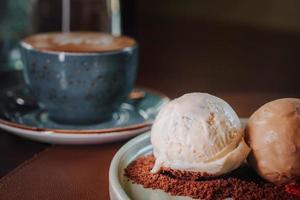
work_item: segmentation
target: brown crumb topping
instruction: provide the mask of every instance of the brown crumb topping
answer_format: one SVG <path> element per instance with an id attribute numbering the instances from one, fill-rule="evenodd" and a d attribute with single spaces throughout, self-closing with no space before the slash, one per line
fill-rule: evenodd
<path id="1" fill-rule="evenodd" d="M 194 181 L 207 180 L 213 177 L 212 175 L 207 173 L 203 173 L 187 171 L 175 170 L 170 168 L 166 168 L 162 167 L 159 173 L 163 175 L 170 176 L 168 177 L 174 178 L 180 180 L 190 180 Z"/>
<path id="2" fill-rule="evenodd" d="M 154 155 L 150 155 L 141 157 L 131 163 L 125 170 L 125 176 L 134 183 L 143 185 L 145 188 L 160 189 L 174 196 L 188 196 L 195 199 L 212 200 L 219 200 L 227 198 L 231 198 L 239 200 L 258 200 L 262 199 L 269 200 L 300 200 L 296 196 L 286 193 L 283 185 L 275 185 L 265 182 L 257 176 L 253 170 L 246 165 L 241 166 L 240 168 L 224 176 L 215 178 L 207 174 L 198 174 L 194 172 L 185 172 L 177 170 L 165 169 L 166 168 L 161 169 L 159 173 L 150 173 L 155 161 Z"/>

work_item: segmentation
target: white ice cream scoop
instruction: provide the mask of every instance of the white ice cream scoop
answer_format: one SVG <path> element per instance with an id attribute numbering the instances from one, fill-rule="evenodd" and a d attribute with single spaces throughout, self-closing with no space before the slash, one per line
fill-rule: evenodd
<path id="1" fill-rule="evenodd" d="M 243 129 L 240 121 L 237 115 L 228 103 L 217 97 L 204 93 L 190 93 L 173 100 L 163 107 L 156 119 L 152 127 L 151 134 L 151 140 L 153 147 L 153 152 L 156 159 L 155 164 L 152 170 L 153 173 L 157 172 L 163 167 L 179 170 L 207 173 L 215 176 L 227 173 L 239 167 L 246 158 L 251 149 L 244 143 L 243 133 Z"/>

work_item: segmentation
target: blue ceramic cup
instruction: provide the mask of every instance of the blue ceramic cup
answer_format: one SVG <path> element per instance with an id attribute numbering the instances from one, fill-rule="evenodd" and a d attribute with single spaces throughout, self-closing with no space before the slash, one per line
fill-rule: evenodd
<path id="1" fill-rule="evenodd" d="M 136 42 L 132 39 L 124 36 L 120 37 L 114 37 L 110 35 L 99 33 L 72 32 L 67 34 L 59 33 L 48 33 L 30 36 L 21 41 L 21 50 L 24 67 L 24 76 L 26 84 L 29 88 L 36 99 L 40 108 L 48 112 L 50 119 L 60 123 L 77 124 L 89 124 L 104 121 L 110 119 L 114 111 L 116 111 L 122 102 L 126 100 L 129 93 L 133 88 L 136 75 L 138 58 L 138 48 Z"/>

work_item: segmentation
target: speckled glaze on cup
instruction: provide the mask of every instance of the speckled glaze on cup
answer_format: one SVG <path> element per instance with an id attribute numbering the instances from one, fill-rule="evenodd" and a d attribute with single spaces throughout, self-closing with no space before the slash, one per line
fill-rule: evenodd
<path id="1" fill-rule="evenodd" d="M 42 51 L 34 48 L 21 40 L 21 49 L 24 66 L 24 74 L 25 82 L 38 102 L 39 106 L 47 111 L 51 119 L 60 123 L 81 124 L 89 124 L 104 121 L 110 118 L 113 112 L 117 110 L 121 103 L 125 101 L 129 92 L 131 91 L 133 87 L 137 69 L 138 51 L 137 43 L 132 46 L 117 50 L 104 52 L 83 52 L 78 53 L 50 51 Z"/>

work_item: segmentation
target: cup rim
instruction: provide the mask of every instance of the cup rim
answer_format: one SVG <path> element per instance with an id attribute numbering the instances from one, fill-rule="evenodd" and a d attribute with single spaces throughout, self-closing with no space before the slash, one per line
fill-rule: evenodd
<path id="1" fill-rule="evenodd" d="M 62 54 L 70 56 L 91 56 L 100 55 L 115 54 L 123 52 L 127 52 L 133 49 L 139 48 L 138 47 L 137 41 L 134 45 L 126 47 L 121 49 L 105 51 L 93 52 L 74 52 L 62 51 L 58 51 L 44 50 L 38 49 L 27 43 L 22 40 L 19 43 L 20 46 L 25 49 L 30 51 L 34 51 L 40 53 L 49 54 L 58 55 Z"/>

